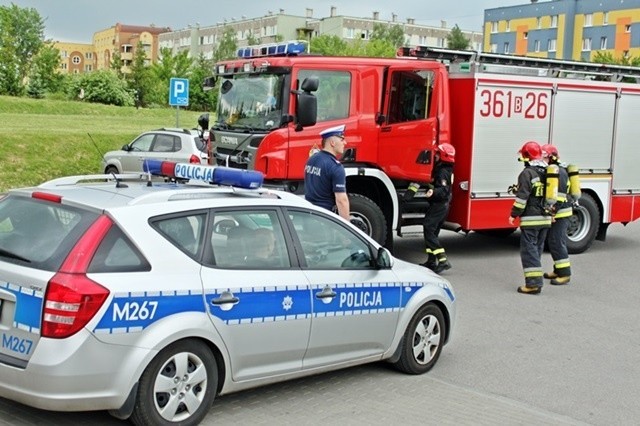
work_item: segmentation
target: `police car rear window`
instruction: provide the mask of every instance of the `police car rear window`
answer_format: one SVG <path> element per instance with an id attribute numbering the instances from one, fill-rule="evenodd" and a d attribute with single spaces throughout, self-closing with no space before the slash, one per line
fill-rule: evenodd
<path id="1" fill-rule="evenodd" d="M 5 261 L 26 265 L 37 269 L 52 270 L 57 270 L 77 240 L 97 217 L 97 214 L 57 203 L 16 196 L 8 196 L 0 201 L 0 258 Z"/>

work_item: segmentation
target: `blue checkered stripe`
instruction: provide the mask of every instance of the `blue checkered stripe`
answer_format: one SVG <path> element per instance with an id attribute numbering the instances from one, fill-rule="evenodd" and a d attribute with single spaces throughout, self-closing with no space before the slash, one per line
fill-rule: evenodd
<path id="1" fill-rule="evenodd" d="M 16 307 L 13 322 L 13 327 L 35 334 L 39 334 L 41 321 L 43 299 L 44 295 L 42 291 L 37 291 L 3 281 L 0 284 L 0 289 L 6 290 L 14 295 L 16 299 L 15 305 Z"/>
<path id="2" fill-rule="evenodd" d="M 205 297 L 209 301 L 227 292 L 238 298 L 238 303 L 232 307 L 223 305 L 209 305 L 210 314 L 228 325 L 234 325 L 304 319 L 315 317 L 324 317 L 375 314 L 400 311 L 405 307 L 407 302 L 418 289 L 423 287 L 424 283 L 403 283 L 338 284 L 329 287 L 337 294 L 334 298 L 321 300 L 316 298 L 316 294 L 322 291 L 326 285 L 302 286 L 262 287 L 236 288 L 221 289 Z"/>

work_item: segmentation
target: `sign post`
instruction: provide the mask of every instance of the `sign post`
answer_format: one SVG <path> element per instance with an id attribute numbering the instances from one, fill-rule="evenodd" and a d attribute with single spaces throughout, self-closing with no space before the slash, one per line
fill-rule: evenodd
<path id="1" fill-rule="evenodd" d="M 169 97 L 169 106 L 176 106 L 176 127 L 179 127 L 179 110 L 180 106 L 189 106 L 189 80 L 182 78 L 170 78 Z"/>

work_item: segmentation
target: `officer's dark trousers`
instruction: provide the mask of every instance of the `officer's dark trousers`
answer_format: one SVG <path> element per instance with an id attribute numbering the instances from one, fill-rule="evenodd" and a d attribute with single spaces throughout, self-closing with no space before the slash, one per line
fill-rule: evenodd
<path id="1" fill-rule="evenodd" d="M 440 244 L 438 236 L 442 225 L 447 215 L 449 207 L 449 203 L 431 203 L 426 212 L 423 224 L 423 232 L 427 254 L 428 254 L 431 259 L 432 255 L 440 260 L 446 260 L 446 256 L 443 249 Z"/>
<path id="2" fill-rule="evenodd" d="M 525 285 L 528 287 L 541 287 L 543 284 L 543 272 L 541 263 L 541 259 L 544 247 L 544 243 L 548 232 L 548 228 L 521 227 L 520 246 L 520 256 L 525 278 Z"/>
<path id="3" fill-rule="evenodd" d="M 554 272 L 560 277 L 567 277 L 571 275 L 570 263 L 569 256 L 566 244 L 567 238 L 567 231 L 569 224 L 569 217 L 556 219 L 552 224 L 547 237 L 548 246 L 554 262 Z"/>

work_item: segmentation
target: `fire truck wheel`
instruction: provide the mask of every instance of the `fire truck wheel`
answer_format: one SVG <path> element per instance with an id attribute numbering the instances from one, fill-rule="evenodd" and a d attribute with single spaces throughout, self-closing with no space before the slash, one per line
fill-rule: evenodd
<path id="1" fill-rule="evenodd" d="M 574 208 L 573 216 L 571 216 L 568 230 L 567 249 L 570 254 L 577 254 L 586 251 L 592 244 L 597 234 L 600 222 L 600 212 L 596 202 L 589 194 L 583 193 L 579 201 L 579 206 Z"/>
<path id="2" fill-rule="evenodd" d="M 379 243 L 384 245 L 386 241 L 387 226 L 385 217 L 381 209 L 370 199 L 362 195 L 349 193 L 350 213 L 353 223 L 364 232 L 369 235 Z"/>

